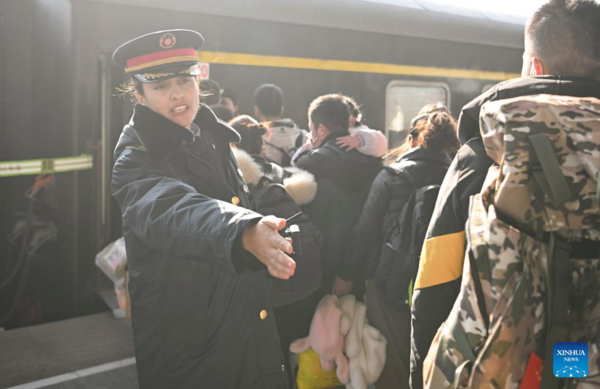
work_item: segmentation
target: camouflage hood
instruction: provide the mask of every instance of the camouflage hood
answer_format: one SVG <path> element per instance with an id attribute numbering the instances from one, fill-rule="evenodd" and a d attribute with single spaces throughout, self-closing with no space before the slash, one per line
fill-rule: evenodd
<path id="1" fill-rule="evenodd" d="M 494 101 L 508 99 L 523 96 L 543 94 L 578 97 L 593 97 L 600 98 L 600 81 L 588 78 L 578 77 L 544 76 L 538 77 L 530 77 L 514 79 L 499 83 L 463 107 L 459 116 L 458 131 L 458 136 L 461 144 L 465 144 L 469 140 L 476 137 L 480 137 L 479 128 L 479 118 L 482 105 L 489 101 Z"/>

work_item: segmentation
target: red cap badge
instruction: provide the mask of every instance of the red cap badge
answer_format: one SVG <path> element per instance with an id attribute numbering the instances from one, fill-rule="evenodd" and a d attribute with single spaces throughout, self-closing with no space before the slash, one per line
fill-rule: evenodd
<path id="1" fill-rule="evenodd" d="M 159 42 L 160 47 L 164 49 L 169 49 L 175 45 L 176 43 L 176 38 L 173 34 L 169 33 L 165 33 L 167 34 L 162 35 Z"/>

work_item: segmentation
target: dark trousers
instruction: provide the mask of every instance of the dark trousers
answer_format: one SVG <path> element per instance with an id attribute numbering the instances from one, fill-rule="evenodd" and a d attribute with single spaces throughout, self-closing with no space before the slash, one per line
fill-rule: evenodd
<path id="1" fill-rule="evenodd" d="M 292 377 L 289 358 L 290 351 L 289 348 L 291 343 L 298 339 L 309 336 L 310 327 L 315 310 L 319 300 L 319 294 L 316 292 L 301 300 L 291 304 L 276 308 L 274 308 L 275 319 L 280 337 L 281 346 L 285 362 L 286 370 L 291 387 L 293 387 L 292 382 Z"/>
<path id="2" fill-rule="evenodd" d="M 366 290 L 367 318 L 370 325 L 378 329 L 387 340 L 385 365 L 381 375 L 375 385 L 377 389 L 400 389 L 409 388 L 410 328 L 411 319 L 410 312 L 404 312 L 392 307 L 387 306 L 383 299 L 375 281 L 371 279 L 367 281 Z"/>

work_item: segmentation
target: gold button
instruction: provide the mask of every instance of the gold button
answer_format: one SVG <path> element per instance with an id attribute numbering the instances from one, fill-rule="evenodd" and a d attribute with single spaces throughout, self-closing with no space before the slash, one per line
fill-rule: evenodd
<path id="1" fill-rule="evenodd" d="M 238 168 L 237 170 L 239 175 L 239 176 L 243 178 L 243 174 L 242 170 Z"/>
<path id="2" fill-rule="evenodd" d="M 237 206 L 238 204 L 239 206 L 240 201 L 239 197 L 235 196 L 233 198 L 232 196 L 231 202 L 232 204 Z"/>
<path id="3" fill-rule="evenodd" d="M 283 373 L 285 370 L 285 366 L 283 365 L 281 367 Z"/>
<path id="4" fill-rule="evenodd" d="M 266 319 L 267 315 L 267 311 L 266 310 L 262 310 L 260 313 L 260 317 L 262 320 Z"/>

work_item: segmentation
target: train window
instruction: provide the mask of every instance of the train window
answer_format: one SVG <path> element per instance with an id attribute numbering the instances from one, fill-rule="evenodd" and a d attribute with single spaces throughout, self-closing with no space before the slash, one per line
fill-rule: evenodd
<path id="1" fill-rule="evenodd" d="M 431 103 L 442 103 L 449 107 L 450 105 L 450 91 L 448 85 L 443 83 L 429 82 L 420 82 L 395 80 L 388 84 L 386 95 L 386 136 L 388 137 L 390 148 L 394 147 L 403 141 L 406 137 L 411 119 L 416 116 L 421 108 L 425 105 Z"/>

